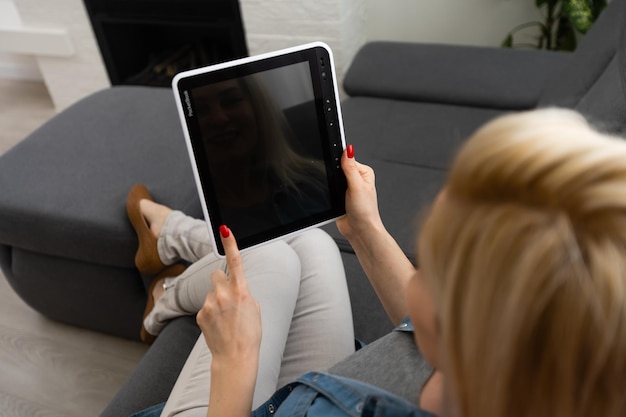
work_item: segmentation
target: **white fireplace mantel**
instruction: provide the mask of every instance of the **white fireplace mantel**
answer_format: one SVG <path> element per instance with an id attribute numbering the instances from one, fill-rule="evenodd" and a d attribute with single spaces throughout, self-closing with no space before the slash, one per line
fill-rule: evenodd
<path id="1" fill-rule="evenodd" d="M 3 26 L 0 20 L 0 51 L 33 55 L 55 106 L 58 112 L 86 96 L 110 85 L 108 77 L 82 0 L 14 0 L 20 20 L 19 25 Z M 300 0 L 240 0 L 248 47 L 251 55 L 314 41 L 325 41 L 333 49 L 338 77 L 342 80 L 344 72 L 356 51 L 365 41 L 365 0 L 319 0 L 315 2 Z"/>

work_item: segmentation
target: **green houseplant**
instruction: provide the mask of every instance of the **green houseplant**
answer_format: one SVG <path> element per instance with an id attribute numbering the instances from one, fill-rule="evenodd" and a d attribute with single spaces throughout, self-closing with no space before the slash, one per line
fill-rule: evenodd
<path id="1" fill-rule="evenodd" d="M 544 17 L 544 21 L 529 22 L 515 27 L 507 36 L 501 46 L 508 47 L 526 46 L 539 49 L 572 51 L 576 48 L 577 40 L 577 34 L 583 34 L 587 32 L 607 4 L 607 0 L 534 0 L 536 6 L 542 10 Z M 515 37 L 521 32 L 533 27 L 539 29 L 539 36 L 534 38 L 534 42 L 528 43 L 520 43 L 515 41 Z"/>

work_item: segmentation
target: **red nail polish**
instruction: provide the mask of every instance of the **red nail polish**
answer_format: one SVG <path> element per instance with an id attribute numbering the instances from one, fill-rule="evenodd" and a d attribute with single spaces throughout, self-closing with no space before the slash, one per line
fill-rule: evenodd
<path id="1" fill-rule="evenodd" d="M 230 236 L 230 232 L 229 228 L 225 225 L 221 225 L 220 228 L 220 233 L 222 237 L 223 238 L 227 238 Z"/>
<path id="2" fill-rule="evenodd" d="M 347 157 L 352 159 L 353 157 L 354 159 L 354 148 L 352 144 L 349 144 L 347 147 L 346 152 L 347 150 Z"/>

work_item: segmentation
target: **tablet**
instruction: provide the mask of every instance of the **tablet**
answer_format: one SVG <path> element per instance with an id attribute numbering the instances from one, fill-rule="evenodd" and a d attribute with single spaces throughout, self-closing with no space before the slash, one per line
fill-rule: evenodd
<path id="1" fill-rule="evenodd" d="M 333 221 L 345 213 L 346 180 L 339 163 L 345 144 L 344 133 L 332 53 L 326 44 L 317 42 L 296 47 L 183 72 L 174 77 L 173 89 L 205 218 L 208 224 L 215 254 L 222 257 L 225 252 L 219 235 L 219 225 L 227 225 L 233 232 L 242 251 Z"/>

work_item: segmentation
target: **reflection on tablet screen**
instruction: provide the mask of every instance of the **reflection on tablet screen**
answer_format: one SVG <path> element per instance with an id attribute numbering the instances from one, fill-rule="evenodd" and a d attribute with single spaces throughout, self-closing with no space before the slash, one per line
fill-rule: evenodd
<path id="1" fill-rule="evenodd" d="M 274 97 L 264 84 L 278 78 L 273 72 L 292 72 L 293 76 L 309 76 L 306 62 L 262 73 L 219 82 L 193 89 L 192 94 L 199 127 L 202 137 L 214 190 L 221 212 L 222 219 L 236 234 L 251 235 L 330 209 L 329 190 L 326 180 L 326 170 L 321 157 L 320 141 L 316 126 L 317 118 L 311 120 L 314 128 L 308 132 L 318 138 L 297 138 L 280 104 L 288 101 L 290 97 Z M 300 105 L 313 101 L 313 90 L 308 94 L 311 84 L 310 79 L 302 84 L 301 98 L 306 99 Z"/>
<path id="2" fill-rule="evenodd" d="M 225 224 L 232 229 L 242 249 L 333 220 L 345 213 L 344 203 L 346 184 L 339 162 L 344 143 L 333 72 L 330 51 L 320 44 L 311 44 L 285 52 L 278 51 L 275 55 L 236 61 L 219 66 L 182 73 L 174 81 L 178 109 L 185 131 L 196 179 L 213 235 L 217 236 L 218 225 Z M 223 253 L 220 240 L 216 239 L 217 253 Z"/>

